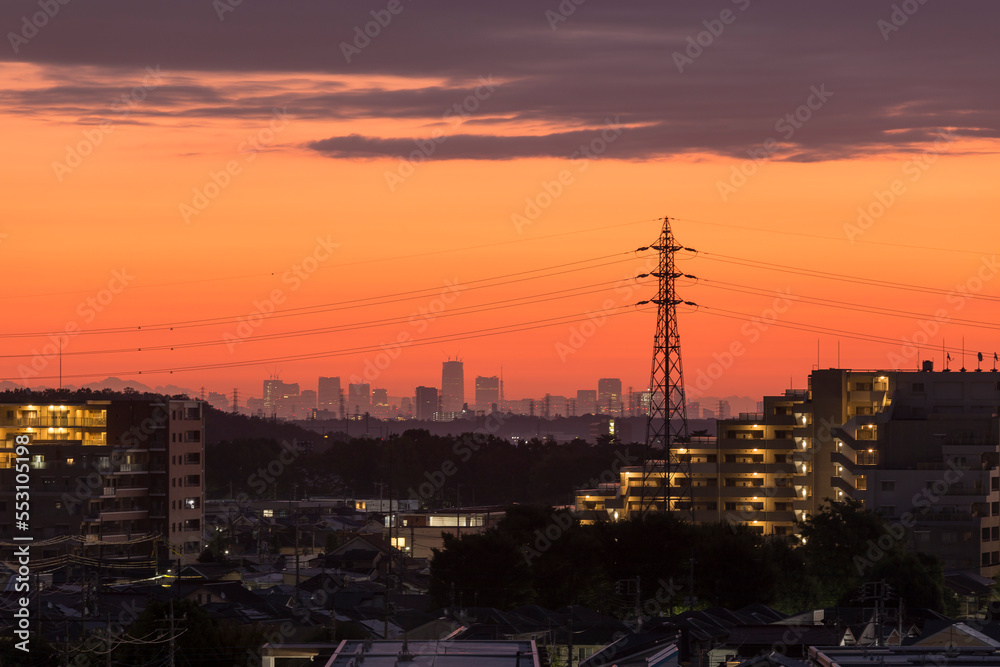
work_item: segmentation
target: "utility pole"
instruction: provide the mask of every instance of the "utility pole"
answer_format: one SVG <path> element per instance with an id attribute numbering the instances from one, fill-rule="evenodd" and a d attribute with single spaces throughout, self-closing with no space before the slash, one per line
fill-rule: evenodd
<path id="1" fill-rule="evenodd" d="M 170 631 L 169 640 L 169 667 L 175 667 L 175 643 L 174 620 L 173 598 L 169 599 L 169 633 Z"/>
<path id="2" fill-rule="evenodd" d="M 695 599 L 694 588 L 694 567 L 695 561 L 693 553 L 689 561 L 689 611 L 693 611 L 693 607 Z"/>
<path id="3" fill-rule="evenodd" d="M 637 575 L 636 578 L 636 600 L 637 632 L 641 632 L 643 623 L 641 609 L 641 576 Z"/>

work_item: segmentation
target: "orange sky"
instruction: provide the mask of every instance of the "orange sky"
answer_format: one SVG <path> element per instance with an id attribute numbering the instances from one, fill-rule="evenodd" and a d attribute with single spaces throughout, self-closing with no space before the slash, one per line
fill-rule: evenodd
<path id="1" fill-rule="evenodd" d="M 988 369 L 1000 344 L 992 329 L 952 321 L 995 323 L 996 302 L 885 288 L 717 262 L 717 256 L 954 291 L 963 286 L 984 295 L 1000 295 L 993 252 L 1000 242 L 996 221 L 996 139 L 962 136 L 938 146 L 920 141 L 863 155 L 765 162 L 723 201 L 718 185 L 748 160 L 703 149 L 627 159 L 574 160 L 552 156 L 426 161 L 392 190 L 385 175 L 398 169 L 399 158 L 374 156 L 330 157 L 308 146 L 321 137 L 360 135 L 394 138 L 475 132 L 489 136 L 545 135 L 553 126 L 498 111 L 477 116 L 488 128 L 431 118 L 317 117 L 295 113 L 201 116 L 158 101 L 157 90 L 234 86 L 269 102 L 324 90 L 404 90 L 444 84 L 442 78 L 348 76 L 299 71 L 258 73 L 174 69 L 163 72 L 144 100 L 113 117 L 110 131 L 100 130 L 101 106 L 67 102 L 29 105 L 9 97 L 2 107 L 6 158 L 0 165 L 6 196 L 0 200 L 0 252 L 6 277 L 4 330 L 8 335 L 79 328 L 88 333 L 67 337 L 63 357 L 64 384 L 81 384 L 112 375 L 141 382 L 260 396 L 261 381 L 272 373 L 315 390 L 317 375 L 362 376 L 394 395 L 410 395 L 415 384 L 440 385 L 440 361 L 455 355 L 465 360 L 468 399 L 475 375 L 504 373 L 507 396 L 572 395 L 606 375 L 639 389 L 647 385 L 655 317 L 632 306 L 655 295 L 653 285 L 627 287 L 651 256 L 628 253 L 655 240 L 664 214 L 673 217 L 677 240 L 703 254 L 682 253 L 681 268 L 703 282 L 683 281 L 680 296 L 700 306 L 681 308 L 680 324 L 689 397 L 767 394 L 801 386 L 816 363 L 839 365 L 853 368 L 915 367 L 921 357 L 941 362 L 941 344 L 970 351 L 964 365 L 975 369 L 975 352 L 983 351 Z M 91 82 L 116 96 L 143 82 L 144 68 L 59 67 L 27 62 L 0 62 L 0 73 L 16 93 L 46 90 L 59 81 Z M 41 336 L 7 337 L 0 377 L 18 383 L 57 385 L 58 360 Z M 800 296 L 921 314 L 938 322 L 919 356 L 901 343 L 922 329 L 916 319 L 803 303 Z M 778 321 L 900 340 L 895 346 L 720 317 L 720 310 L 764 317 L 784 297 Z M 434 342 L 435 338 L 580 314 L 583 321 L 501 335 Z M 570 264 L 571 272 L 478 290 L 475 281 Z M 240 329 L 235 321 L 269 309 L 275 296 L 278 311 L 340 303 L 339 309 L 291 317 L 263 317 Z M 513 217 L 561 178 L 560 193 L 519 230 Z M 894 201 L 866 230 L 848 227 L 896 182 Z M 193 191 L 211 189 L 212 176 L 228 182 L 200 211 Z M 142 331 L 160 323 L 197 323 L 208 318 L 228 318 L 216 325 Z M 588 292 L 540 302 L 543 294 L 595 284 Z M 364 307 L 358 301 L 419 291 L 405 300 Z M 378 347 L 398 340 L 431 342 L 380 354 Z M 464 312 L 498 300 L 528 300 L 514 307 Z M 337 326 L 341 331 L 267 339 L 261 337 Z M 712 287 L 725 282 L 766 293 L 754 295 Z M 68 170 L 53 163 L 71 164 L 71 146 L 89 153 Z M 586 121 L 573 128 L 600 136 L 602 124 Z M 301 353 L 325 356 L 303 361 L 280 359 Z M 420 309 L 440 311 L 443 317 L 421 319 Z M 643 125 L 624 124 L 621 141 Z M 366 329 L 351 324 L 396 318 Z M 138 351 L 197 342 L 211 345 Z M 775 132 L 766 125 L 755 134 L 762 140 Z M 471 78 L 452 86 L 473 90 Z"/>

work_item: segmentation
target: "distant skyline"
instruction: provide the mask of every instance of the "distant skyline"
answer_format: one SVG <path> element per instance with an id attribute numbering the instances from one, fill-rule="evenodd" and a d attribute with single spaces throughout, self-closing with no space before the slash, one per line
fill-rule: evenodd
<path id="1" fill-rule="evenodd" d="M 441 383 L 441 363 L 451 355 L 466 362 L 465 402 L 471 402 L 474 375 L 502 375 L 507 396 L 568 395 L 610 376 L 638 389 L 648 382 L 654 321 L 650 307 L 635 304 L 655 297 L 654 252 L 634 252 L 656 240 L 663 215 L 672 216 L 687 278 L 679 280 L 680 329 L 688 397 L 773 394 L 804 385 L 812 367 L 917 368 L 923 358 L 975 370 L 980 352 L 988 369 L 1000 348 L 995 321 L 999 285 L 998 150 L 996 3 L 802 2 L 636 3 L 398 3 L 295 3 L 62 3 L 42 21 L 37 0 L 13 0 L 0 6 L 0 64 L 6 157 L 0 168 L 7 195 L 0 203 L 0 258 L 6 279 L 1 380 L 50 385 L 81 384 L 106 377 L 259 395 L 264 377 L 314 384 L 317 376 L 357 377 L 394 395 Z"/>

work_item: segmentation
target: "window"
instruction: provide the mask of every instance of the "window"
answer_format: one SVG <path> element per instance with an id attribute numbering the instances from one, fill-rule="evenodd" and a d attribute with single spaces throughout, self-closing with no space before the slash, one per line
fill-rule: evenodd
<path id="1" fill-rule="evenodd" d="M 184 477 L 184 487 L 200 486 L 200 475 L 188 475 Z"/>
<path id="2" fill-rule="evenodd" d="M 200 509 L 200 497 L 189 497 L 184 499 L 184 509 Z"/>
<path id="3" fill-rule="evenodd" d="M 1000 502 L 991 502 L 991 515 L 994 516 L 1000 515 Z M 0 511 L 4 510 L 0 507 Z"/>
<path id="4" fill-rule="evenodd" d="M 855 488 L 858 490 L 867 490 L 867 479 L 865 475 L 857 475 L 855 483 Z"/>
<path id="5" fill-rule="evenodd" d="M 881 491 L 886 492 L 890 492 L 894 491 L 895 487 L 895 482 L 892 480 L 883 480 L 880 485 Z"/>
<path id="6" fill-rule="evenodd" d="M 925 393 L 925 388 L 924 383 L 920 382 L 918 383 L 913 383 L 912 387 L 913 393 Z"/>
<path id="7" fill-rule="evenodd" d="M 990 531 L 989 527 L 983 527 L 981 530 L 981 541 L 986 542 L 990 541 Z"/>
<path id="8" fill-rule="evenodd" d="M 272 509 L 265 509 L 261 511 L 264 518 L 272 518 L 274 513 Z"/>
<path id="9" fill-rule="evenodd" d="M 201 464 L 201 456 L 199 452 L 193 453 L 188 453 L 184 455 L 184 464 L 190 465 Z"/>

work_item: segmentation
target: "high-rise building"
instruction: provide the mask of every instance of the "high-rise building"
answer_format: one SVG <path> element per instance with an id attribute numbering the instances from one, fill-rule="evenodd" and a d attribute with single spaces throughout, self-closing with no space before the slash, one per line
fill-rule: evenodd
<path id="1" fill-rule="evenodd" d="M 299 395 L 299 385 L 295 383 L 286 383 L 275 378 L 264 381 L 263 392 L 264 409 L 266 416 L 278 415 L 283 417 L 288 416 L 293 412 L 292 406 L 287 401 Z"/>
<path id="2" fill-rule="evenodd" d="M 617 415 L 621 416 L 622 408 L 622 380 L 615 378 L 602 378 L 598 380 L 597 401 L 599 414 Z"/>
<path id="3" fill-rule="evenodd" d="M 577 415 L 593 414 L 597 414 L 597 400 L 598 392 L 595 390 L 577 390 L 576 411 Z"/>
<path id="4" fill-rule="evenodd" d="M 370 384 L 366 383 L 351 383 L 348 387 L 348 396 L 347 409 L 349 414 L 363 414 L 371 411 L 371 393 Z"/>
<path id="5" fill-rule="evenodd" d="M 718 401 L 717 419 L 729 419 L 732 415 L 730 403 L 726 400 L 722 399 Z"/>
<path id="6" fill-rule="evenodd" d="M 383 419 L 388 418 L 390 409 L 388 393 L 387 389 L 381 388 L 375 388 L 372 392 L 372 413 L 375 417 Z"/>
<path id="7" fill-rule="evenodd" d="M 434 415 L 439 411 L 438 398 L 438 389 L 431 387 L 418 386 L 415 390 L 415 398 L 414 402 L 416 419 L 421 420 L 429 421 L 434 419 Z"/>
<path id="8" fill-rule="evenodd" d="M 475 380 L 475 400 L 476 410 L 489 413 L 499 409 L 500 397 L 500 384 L 498 376 L 477 376 Z"/>
<path id="9" fill-rule="evenodd" d="M 328 377 L 320 376 L 318 382 L 318 404 L 317 406 L 320 411 L 327 411 L 338 415 L 342 417 L 340 413 L 341 407 L 341 382 L 340 377 Z"/>
<path id="10" fill-rule="evenodd" d="M 125 562 L 131 559 L 148 561 L 150 553 L 157 553 L 160 559 L 193 563 L 204 549 L 204 402 L 153 398 L 129 400 L 77 400 L 44 405 L 22 402 L 0 404 L 0 504 L 13 508 L 20 474 L 30 478 L 32 559 L 57 559 L 73 548 L 89 556 Z M 0 538 L 7 542 L 18 533 L 10 522 L 13 512 L 0 521 Z M 30 459 L 26 473 L 15 467 L 18 457 Z M 47 541 L 66 535 L 80 537 L 79 542 Z"/>
<path id="11" fill-rule="evenodd" d="M 443 362 L 441 400 L 441 407 L 443 412 L 461 412 L 465 401 L 464 396 L 464 362 L 448 360 Z"/>

